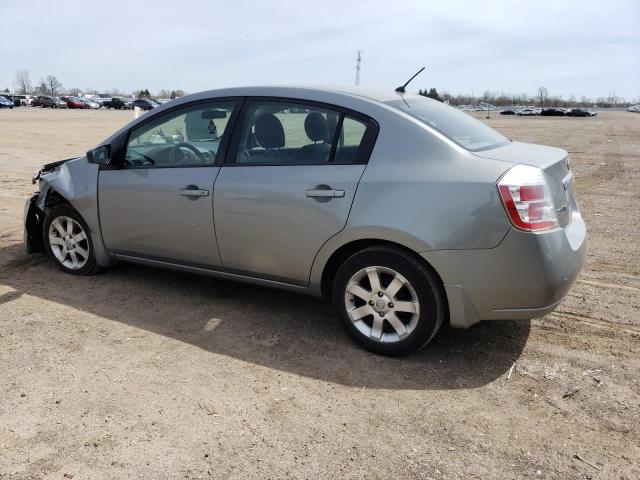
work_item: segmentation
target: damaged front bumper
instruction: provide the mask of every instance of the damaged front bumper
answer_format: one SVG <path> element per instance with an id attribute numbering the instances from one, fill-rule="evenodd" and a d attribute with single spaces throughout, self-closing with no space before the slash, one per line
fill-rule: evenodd
<path id="1" fill-rule="evenodd" d="M 24 228 L 23 239 L 28 253 L 45 252 L 42 227 L 44 222 L 45 210 L 44 202 L 46 198 L 48 188 L 43 189 L 41 184 L 40 191 L 34 193 L 27 198 L 24 209 Z M 39 170 L 35 172 L 31 179 L 34 185 L 40 180 L 42 176 L 54 171 L 56 168 L 65 163 L 75 159 L 76 158 L 70 158 L 49 163 L 42 166 Z"/>

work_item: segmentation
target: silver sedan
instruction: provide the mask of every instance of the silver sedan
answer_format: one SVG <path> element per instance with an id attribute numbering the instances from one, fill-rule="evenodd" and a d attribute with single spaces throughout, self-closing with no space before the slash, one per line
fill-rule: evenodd
<path id="1" fill-rule="evenodd" d="M 584 262 L 587 233 L 573 194 L 573 178 L 565 150 L 511 141 L 467 114 L 436 101 L 412 94 L 348 89 L 253 87 L 202 92 L 169 102 L 131 122 L 81 157 L 47 164 L 34 177 L 40 188 L 25 204 L 25 239 L 29 252 L 45 251 L 65 273 L 88 275 L 121 261 L 174 269 L 309 293 L 331 299 L 340 323 L 356 342 L 374 352 L 390 355 L 406 354 L 426 345 L 445 322 L 456 328 L 466 328 L 482 320 L 525 319 L 542 316 L 555 308 L 569 290 Z"/>

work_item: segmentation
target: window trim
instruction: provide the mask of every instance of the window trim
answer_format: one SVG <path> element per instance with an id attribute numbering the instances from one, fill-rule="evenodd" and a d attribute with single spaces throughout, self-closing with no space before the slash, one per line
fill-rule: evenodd
<path id="1" fill-rule="evenodd" d="M 112 143 L 112 161 L 105 169 L 135 170 L 177 168 L 198 168 L 219 167 L 223 162 L 226 156 L 236 124 L 245 101 L 244 97 L 236 96 L 231 97 L 214 97 L 205 99 L 201 99 L 186 103 L 173 106 L 144 119 L 127 130 L 119 139 L 115 139 Z M 125 165 L 124 160 L 128 143 L 131 136 L 132 132 L 156 120 L 161 117 L 178 111 L 192 108 L 201 105 L 215 103 L 230 102 L 235 100 L 235 105 L 228 122 L 227 127 L 222 137 L 219 148 L 213 163 L 187 165 L 137 166 Z"/>
<path id="2" fill-rule="evenodd" d="M 292 97 L 260 96 L 246 96 L 243 102 L 231 136 L 230 145 L 226 151 L 221 167 L 255 167 L 278 166 L 296 167 L 326 165 L 367 165 L 377 139 L 379 131 L 379 125 L 375 119 L 361 113 L 342 106 L 307 99 Z M 309 163 L 283 163 L 279 162 L 261 163 L 240 163 L 236 161 L 244 123 L 248 118 L 250 107 L 255 102 L 289 103 L 307 105 L 334 111 L 340 115 L 334 134 L 329 160 L 325 162 Z M 365 123 L 366 128 L 356 154 L 356 158 L 351 163 L 335 163 L 334 161 L 339 135 L 338 125 L 341 129 L 345 115 Z"/>

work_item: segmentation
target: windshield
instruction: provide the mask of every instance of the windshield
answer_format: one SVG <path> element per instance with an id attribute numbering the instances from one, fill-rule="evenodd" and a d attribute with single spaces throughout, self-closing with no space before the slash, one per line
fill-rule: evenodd
<path id="1" fill-rule="evenodd" d="M 431 127 L 464 148 L 471 151 L 480 151 L 506 144 L 509 140 L 482 122 L 463 112 L 438 101 L 420 96 L 407 96 L 403 99 L 390 101 L 385 103 L 410 115 Z"/>

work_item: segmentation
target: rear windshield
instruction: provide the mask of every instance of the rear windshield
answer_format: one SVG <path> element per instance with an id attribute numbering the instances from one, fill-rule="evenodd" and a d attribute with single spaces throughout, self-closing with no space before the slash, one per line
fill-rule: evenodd
<path id="1" fill-rule="evenodd" d="M 405 96 L 404 99 L 390 101 L 385 103 L 410 115 L 428 125 L 464 148 L 471 151 L 479 151 L 494 148 L 509 143 L 508 139 L 472 116 L 438 101 L 420 96 Z"/>

